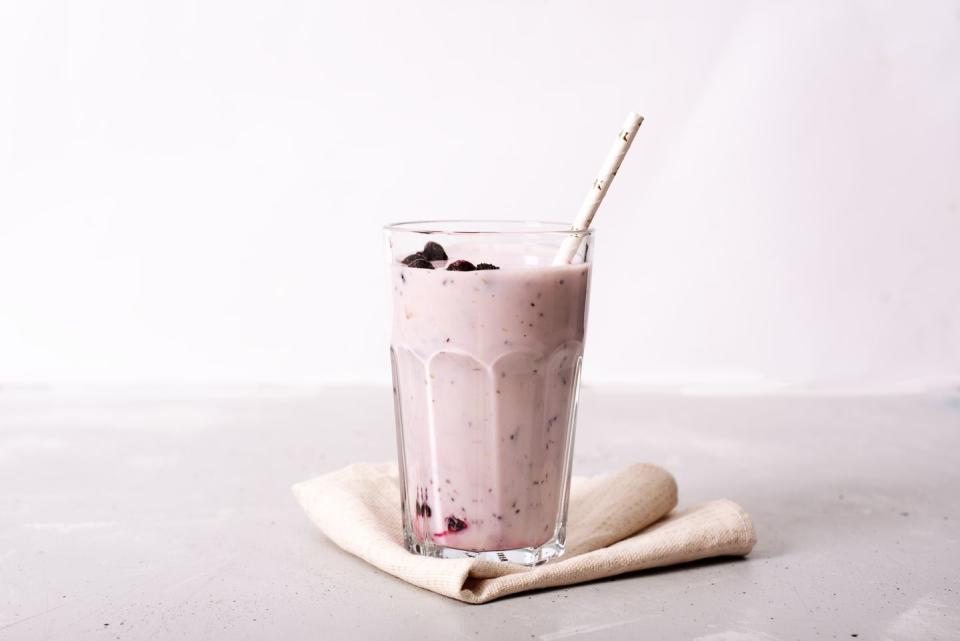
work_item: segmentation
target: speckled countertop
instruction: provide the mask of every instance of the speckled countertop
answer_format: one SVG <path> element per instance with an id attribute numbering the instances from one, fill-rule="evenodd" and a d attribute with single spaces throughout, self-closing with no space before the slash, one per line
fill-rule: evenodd
<path id="1" fill-rule="evenodd" d="M 755 520 L 760 540 L 749 560 L 707 562 L 469 606 L 411 587 L 340 552 L 311 527 L 288 492 L 292 483 L 357 460 L 391 460 L 394 455 L 391 397 L 385 388 L 290 389 L 278 388 L 74 390 L 12 387 L 0 389 L 0 639 L 337 639 L 700 639 L 738 641 L 757 639 L 960 639 L 960 396 L 717 398 L 587 389 L 583 397 L 575 463 L 577 473 L 596 473 L 635 461 L 653 461 L 670 469 L 678 479 L 682 504 L 726 496 L 744 504 Z"/>

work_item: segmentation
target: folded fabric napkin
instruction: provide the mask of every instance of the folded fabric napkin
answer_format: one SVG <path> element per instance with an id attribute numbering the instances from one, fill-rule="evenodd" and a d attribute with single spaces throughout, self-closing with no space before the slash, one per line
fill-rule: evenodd
<path id="1" fill-rule="evenodd" d="M 572 479 L 566 553 L 560 560 L 536 567 L 471 559 L 437 559 L 410 554 L 402 544 L 399 490 L 395 464 L 356 464 L 293 486 L 293 493 L 312 521 L 338 546 L 386 572 L 422 588 L 468 603 L 484 603 L 503 596 L 529 590 L 579 583 L 629 572 L 719 556 L 748 554 L 757 540 L 750 516 L 737 504 L 725 499 L 708 502 L 669 514 L 677 502 L 677 487 L 672 475 L 655 465 L 634 464 L 619 472 L 605 476 Z"/>

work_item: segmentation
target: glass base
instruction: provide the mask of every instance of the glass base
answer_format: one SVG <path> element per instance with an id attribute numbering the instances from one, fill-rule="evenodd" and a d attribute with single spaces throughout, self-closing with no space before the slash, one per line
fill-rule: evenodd
<path id="1" fill-rule="evenodd" d="M 504 550 L 480 551 L 464 550 L 448 547 L 431 542 L 418 540 L 413 533 L 405 529 L 404 534 L 404 545 L 409 552 L 423 556 L 435 558 L 452 559 L 475 558 L 486 561 L 515 563 L 526 566 L 535 566 L 559 559 L 565 551 L 564 543 L 557 536 L 538 546 Z"/>

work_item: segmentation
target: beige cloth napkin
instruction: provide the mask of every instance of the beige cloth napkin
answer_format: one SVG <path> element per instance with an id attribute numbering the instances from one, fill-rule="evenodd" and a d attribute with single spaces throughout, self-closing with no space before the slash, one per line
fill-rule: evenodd
<path id="1" fill-rule="evenodd" d="M 293 492 L 311 520 L 338 546 L 388 573 L 420 587 L 469 603 L 484 603 L 503 596 L 529 590 L 579 583 L 629 572 L 719 556 L 749 554 L 757 538 L 750 517 L 741 507 L 729 500 L 716 500 L 669 514 L 677 502 L 676 482 L 668 472 L 654 465 L 637 464 L 611 475 L 573 479 L 568 527 L 567 550 L 561 560 L 532 568 L 514 564 L 470 559 L 434 559 L 408 553 L 402 544 L 399 491 L 395 464 L 355 464 L 334 472 L 293 486 Z"/>

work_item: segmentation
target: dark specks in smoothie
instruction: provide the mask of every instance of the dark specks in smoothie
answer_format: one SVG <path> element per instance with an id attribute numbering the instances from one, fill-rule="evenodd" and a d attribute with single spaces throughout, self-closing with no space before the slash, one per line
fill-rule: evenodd
<path id="1" fill-rule="evenodd" d="M 538 292 L 536 296 L 537 299 L 540 299 L 542 295 L 542 292 Z"/>
<path id="2" fill-rule="evenodd" d="M 461 519 L 453 515 L 452 515 L 447 518 L 447 528 L 449 532 L 458 532 L 468 527 L 465 520 L 461 520 Z"/>
<path id="3" fill-rule="evenodd" d="M 449 338 L 451 337 L 447 337 L 445 340 L 446 343 L 449 343 L 451 339 Z"/>
<path id="4" fill-rule="evenodd" d="M 538 313 L 539 317 L 543 317 L 544 315 L 544 313 L 542 312 L 540 312 Z"/>
<path id="5" fill-rule="evenodd" d="M 450 484 L 451 482 L 449 478 L 447 478 L 446 480 L 445 478 L 445 483 Z"/>
<path id="6" fill-rule="evenodd" d="M 518 508 L 516 509 L 515 510 L 515 514 L 519 514 L 521 510 Z"/>
<path id="7" fill-rule="evenodd" d="M 405 275 L 401 272 L 400 276 L 403 283 L 407 282 L 406 281 Z"/>
<path id="8" fill-rule="evenodd" d="M 536 306 L 534 302 L 530 302 L 530 306 L 533 307 L 535 307 Z"/>
<path id="9" fill-rule="evenodd" d="M 538 374 L 538 369 L 533 369 L 533 373 L 534 375 Z"/>
<path id="10" fill-rule="evenodd" d="M 501 378 L 506 378 L 507 375 L 505 371 L 503 372 L 501 372 Z"/>
<path id="11" fill-rule="evenodd" d="M 561 279 L 557 282 L 561 285 L 564 285 L 565 282 L 564 279 Z"/>

